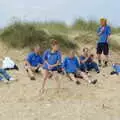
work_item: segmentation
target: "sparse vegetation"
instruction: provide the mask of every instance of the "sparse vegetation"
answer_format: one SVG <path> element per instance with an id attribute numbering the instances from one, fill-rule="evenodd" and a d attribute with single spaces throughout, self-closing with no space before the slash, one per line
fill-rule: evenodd
<path id="1" fill-rule="evenodd" d="M 16 21 L 12 24 L 7 27 L 3 28 L 5 29 L 1 31 L 0 36 L 1 40 L 10 46 L 18 48 L 31 47 L 35 44 L 40 44 L 40 46 L 44 49 L 48 48 L 52 37 L 52 39 L 57 39 L 61 45 L 62 49 L 64 50 L 68 50 L 71 48 L 75 49 L 76 48 L 78 47 L 76 43 L 78 42 L 74 42 L 73 43 L 73 39 L 76 41 L 78 41 L 87 44 L 96 44 L 97 39 L 98 39 L 95 32 L 96 32 L 98 26 L 99 26 L 98 22 L 97 22 L 93 20 L 87 21 L 83 19 L 79 18 L 81 19 L 77 19 L 73 24 L 74 25 L 69 26 L 62 22 L 43 22 L 45 23 L 37 22 L 24 22 Z M 112 48 L 113 49 L 115 50 L 120 48 L 120 45 L 116 43 L 111 40 Z M 120 29 L 120 28 L 116 28 L 112 27 L 113 34 L 114 33 L 119 33 Z M 78 35 L 71 38 L 70 37 L 72 33 L 79 33 Z"/>
<path id="2" fill-rule="evenodd" d="M 15 22 L 15 23 L 5 28 L 3 32 L 1 34 L 1 40 L 2 40 L 7 44 L 13 47 L 20 48 L 28 47 L 32 47 L 34 45 L 38 44 L 44 49 L 48 48 L 49 46 L 49 42 L 50 44 L 51 39 L 57 39 L 61 45 L 64 51 L 65 48 L 65 50 L 71 48 L 71 46 L 74 48 L 78 46 L 71 41 L 69 40 L 68 39 L 67 35 L 59 34 L 56 33 L 52 34 L 54 33 L 49 33 L 42 28 L 44 27 L 39 27 L 39 30 L 37 26 L 38 25 L 31 23 L 33 24 L 27 23 Z"/>

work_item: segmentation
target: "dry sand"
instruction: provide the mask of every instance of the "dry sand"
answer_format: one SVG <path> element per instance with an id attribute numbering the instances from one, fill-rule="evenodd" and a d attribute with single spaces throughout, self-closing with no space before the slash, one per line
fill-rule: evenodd
<path id="1" fill-rule="evenodd" d="M 55 81 L 51 80 L 49 80 L 46 86 L 46 91 L 44 95 L 40 95 L 39 91 L 41 87 L 42 81 L 42 77 L 41 75 L 37 75 L 37 80 L 35 81 L 30 81 L 26 73 L 23 69 L 23 61 L 24 57 L 27 52 L 27 50 L 9 50 L 6 52 L 2 52 L 7 48 L 3 48 L 4 46 L 5 45 L 1 45 L 0 52 L 1 50 L 0 55 L 2 56 L 6 55 L 7 56 L 11 56 L 18 64 L 20 68 L 20 71 L 15 71 L 9 72 L 18 79 L 18 80 L 19 81 L 8 84 L 0 83 L 0 120 L 120 120 L 120 93 L 119 95 L 120 87 L 120 76 L 110 76 L 109 74 L 111 71 L 111 67 L 106 68 L 102 69 L 100 74 L 97 74 L 93 72 L 91 73 L 94 77 L 98 79 L 98 83 L 94 86 L 95 85 L 90 85 L 84 81 L 82 79 L 81 81 L 81 85 L 79 86 L 70 81 L 64 76 L 62 76 L 60 80 L 61 82 L 61 88 L 58 94 L 56 91 L 57 91 Z M 117 54 L 113 53 L 112 52 L 112 56 L 111 60 L 115 61 L 120 60 L 120 59 Z"/>

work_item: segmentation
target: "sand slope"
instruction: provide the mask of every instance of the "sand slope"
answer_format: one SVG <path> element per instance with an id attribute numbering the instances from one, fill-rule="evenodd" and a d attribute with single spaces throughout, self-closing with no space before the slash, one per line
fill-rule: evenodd
<path id="1" fill-rule="evenodd" d="M 30 81 L 26 73 L 23 69 L 23 61 L 24 57 L 28 50 L 17 50 L 9 49 L 7 52 L 7 48 L 1 42 L 0 44 L 1 45 L 0 52 L 1 50 L 0 55 L 2 56 L 6 55 L 7 56 L 11 56 L 18 64 L 20 68 L 20 71 L 15 71 L 9 72 L 18 79 L 18 81 L 13 83 L 8 84 L 0 83 L 0 120 L 120 120 L 120 93 L 119 95 L 120 87 L 120 76 L 110 76 L 109 74 L 111 70 L 111 67 L 105 68 L 101 70 L 101 74 L 96 75 L 96 73 L 92 72 L 91 74 L 96 78 L 98 79 L 98 83 L 94 86 L 95 85 L 90 85 L 84 81 L 82 79 L 81 81 L 81 85 L 79 86 L 70 81 L 64 76 L 60 76 L 61 86 L 60 92 L 58 93 L 57 93 L 55 81 L 51 80 L 49 80 L 46 86 L 47 89 L 44 95 L 40 95 L 39 91 L 41 87 L 42 80 L 42 76 L 41 75 L 37 75 L 37 80 L 35 81 Z M 111 61 L 117 61 L 120 59 L 118 55 L 112 52 L 111 51 L 112 58 L 111 56 Z"/>

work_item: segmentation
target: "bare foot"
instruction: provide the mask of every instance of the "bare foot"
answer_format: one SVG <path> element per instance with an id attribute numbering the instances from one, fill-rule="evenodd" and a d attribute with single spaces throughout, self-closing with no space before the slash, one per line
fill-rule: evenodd
<path id="1" fill-rule="evenodd" d="M 45 90 L 43 87 L 40 91 L 41 95 L 42 94 L 46 91 Z"/>

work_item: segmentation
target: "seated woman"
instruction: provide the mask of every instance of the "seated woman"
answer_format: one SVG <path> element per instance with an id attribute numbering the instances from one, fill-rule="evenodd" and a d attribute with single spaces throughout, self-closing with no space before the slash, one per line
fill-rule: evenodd
<path id="1" fill-rule="evenodd" d="M 98 73 L 100 73 L 100 72 L 99 68 L 97 64 L 94 60 L 94 55 L 93 54 L 89 54 L 89 49 L 88 48 L 84 48 L 83 51 L 83 55 L 80 56 L 80 70 L 84 72 L 87 72 L 93 69 Z"/>
<path id="2" fill-rule="evenodd" d="M 113 69 L 113 70 L 110 74 L 112 75 L 117 74 L 115 75 L 119 75 L 120 71 L 120 63 L 116 63 L 112 65 Z"/>
<path id="3" fill-rule="evenodd" d="M 74 51 L 70 51 L 69 55 L 64 59 L 63 64 L 63 68 L 66 73 L 67 77 L 71 80 L 75 82 L 76 84 L 80 84 L 80 82 L 78 78 L 83 78 L 83 79 L 88 81 L 88 82 L 92 84 L 96 84 L 97 80 L 92 80 L 88 77 L 86 73 L 84 72 L 79 71 L 79 69 L 80 65 L 78 60 L 76 56 L 75 55 Z"/>
<path id="4" fill-rule="evenodd" d="M 47 80 L 53 76 L 53 77 L 57 84 L 57 86 L 58 90 L 60 87 L 60 85 L 58 73 L 61 73 L 61 60 L 62 56 L 60 51 L 59 48 L 59 44 L 57 40 L 52 40 L 51 45 L 51 49 L 49 49 L 45 51 L 43 56 L 44 62 L 43 68 L 44 70 L 44 78 L 41 90 L 41 94 L 42 92 L 43 94 L 44 90 Z"/>
<path id="5" fill-rule="evenodd" d="M 29 76 L 31 80 L 35 80 L 34 72 L 39 72 L 40 67 L 42 67 L 43 63 L 42 55 L 40 54 L 41 50 L 39 46 L 37 46 L 33 49 L 35 50 L 29 54 L 28 55 L 26 59 L 25 60 L 25 68 L 28 73 Z"/>

